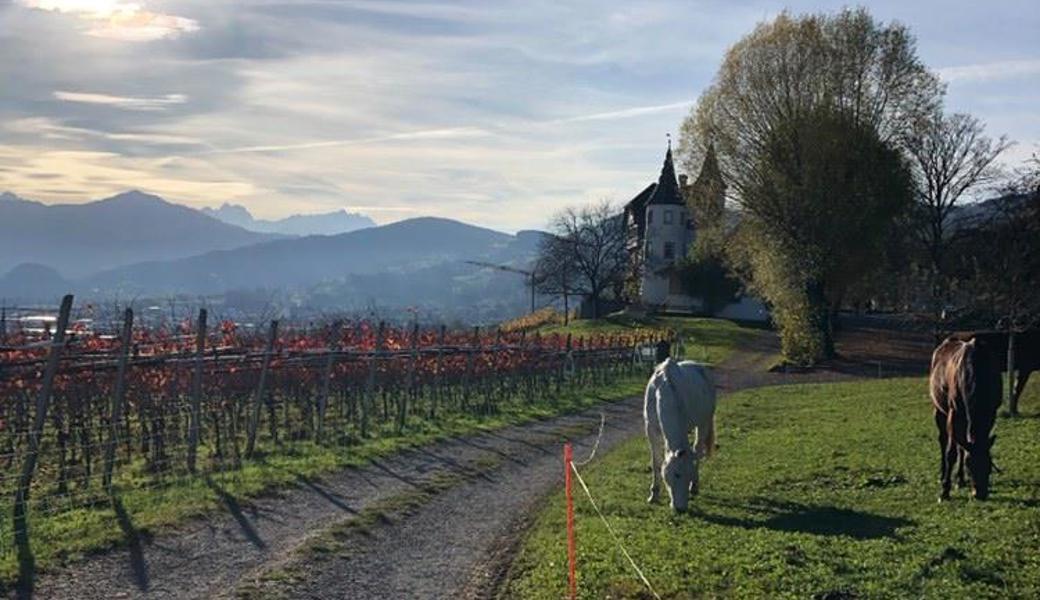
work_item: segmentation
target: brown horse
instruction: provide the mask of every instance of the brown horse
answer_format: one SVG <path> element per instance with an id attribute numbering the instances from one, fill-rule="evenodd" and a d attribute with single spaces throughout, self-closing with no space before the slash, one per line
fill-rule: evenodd
<path id="1" fill-rule="evenodd" d="M 1002 387 L 997 354 L 985 340 L 973 339 L 966 342 L 950 336 L 933 353 L 930 380 L 930 390 L 941 455 L 941 475 L 942 489 L 940 500 L 949 499 L 954 461 L 958 463 L 958 485 L 964 486 L 964 469 L 966 465 L 971 480 L 972 496 L 982 501 L 989 496 L 989 480 L 993 465 L 991 450 L 997 436 L 991 435 L 1001 398 Z"/>

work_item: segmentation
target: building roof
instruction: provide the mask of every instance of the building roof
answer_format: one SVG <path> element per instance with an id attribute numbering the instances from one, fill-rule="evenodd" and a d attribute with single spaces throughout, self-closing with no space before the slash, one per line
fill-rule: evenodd
<path id="1" fill-rule="evenodd" d="M 645 207 L 646 203 L 652 195 L 658 183 L 651 183 L 636 196 L 625 205 L 626 210 L 640 210 Z"/>
<path id="2" fill-rule="evenodd" d="M 661 173 L 652 195 L 647 202 L 649 204 L 663 204 L 684 205 L 685 203 L 679 189 L 673 164 L 671 147 L 669 143 Z"/>

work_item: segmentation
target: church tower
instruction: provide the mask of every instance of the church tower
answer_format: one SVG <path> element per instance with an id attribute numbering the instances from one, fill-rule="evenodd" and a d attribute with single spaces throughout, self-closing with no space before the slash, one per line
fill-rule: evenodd
<path id="1" fill-rule="evenodd" d="M 642 268 L 641 297 L 644 304 L 665 308 L 671 306 L 688 304 L 684 296 L 682 283 L 677 272 L 677 265 L 685 257 L 694 239 L 693 223 L 689 210 L 684 200 L 677 181 L 670 142 L 658 180 L 645 204 L 645 231 L 642 250 Z"/>

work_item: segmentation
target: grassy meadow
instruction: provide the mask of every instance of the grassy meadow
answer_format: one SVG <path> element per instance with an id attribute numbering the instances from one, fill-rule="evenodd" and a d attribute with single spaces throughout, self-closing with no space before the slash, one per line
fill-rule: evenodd
<path id="1" fill-rule="evenodd" d="M 572 321 L 566 325 L 558 322 L 542 325 L 536 330 L 543 335 L 558 333 L 562 335 L 571 334 L 576 336 L 601 335 L 628 335 L 637 334 L 641 331 L 667 331 L 677 334 L 681 342 L 680 357 L 708 362 L 718 362 L 725 359 L 735 349 L 755 335 L 754 330 L 730 321 L 707 318 L 656 316 L 637 318 L 622 313 L 618 313 L 601 319 Z"/>
<path id="2" fill-rule="evenodd" d="M 663 599 L 728 597 L 749 598 L 1040 598 L 1040 463 L 1036 449 L 1040 435 L 1040 383 L 1033 380 L 1023 399 L 1024 418 L 998 420 L 994 457 L 1003 473 L 995 473 L 989 502 L 969 501 L 967 490 L 955 490 L 951 502 L 938 504 L 939 453 L 924 378 L 829 384 L 807 384 L 747 390 L 721 399 L 718 416 L 720 453 L 701 466 L 701 495 L 691 500 L 689 513 L 674 516 L 665 503 L 646 504 L 650 477 L 646 440 L 634 439 L 581 470 L 604 514 Z M 566 597 L 565 511 L 562 491 L 549 499 L 515 561 L 505 597 L 534 599 Z M 593 511 L 579 487 L 575 492 L 580 598 L 651 598 Z"/>

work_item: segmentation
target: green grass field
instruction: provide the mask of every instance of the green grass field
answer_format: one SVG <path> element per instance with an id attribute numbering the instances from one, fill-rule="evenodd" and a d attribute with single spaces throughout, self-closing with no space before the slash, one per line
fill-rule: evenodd
<path id="1" fill-rule="evenodd" d="M 618 314 L 595 320 L 581 320 L 573 321 L 565 326 L 561 324 L 541 326 L 538 331 L 543 334 L 558 333 L 564 335 L 571 333 L 577 336 L 584 335 L 628 335 L 648 330 L 675 332 L 682 341 L 683 347 L 682 357 L 709 362 L 717 362 L 726 358 L 732 350 L 755 335 L 754 330 L 729 321 L 706 318 L 672 317 L 656 317 L 636 318 Z"/>
<path id="2" fill-rule="evenodd" d="M 689 514 L 674 516 L 666 504 L 648 505 L 649 467 L 646 440 L 635 439 L 583 469 L 585 479 L 607 517 L 662 598 L 976 598 L 1040 598 L 1040 403 L 1040 385 L 1034 380 L 1023 399 L 1025 418 L 999 420 L 994 456 L 1003 473 L 994 474 L 993 495 L 987 503 L 969 501 L 967 490 L 955 491 L 952 501 L 938 505 L 938 450 L 924 378 L 762 388 L 722 398 L 718 416 L 720 453 L 702 466 L 702 494 L 691 501 Z M 518 556 L 505 597 L 558 599 L 566 595 L 565 511 L 562 491 L 549 499 Z M 580 598 L 650 598 L 578 488 L 575 493 Z"/>
<path id="3" fill-rule="evenodd" d="M 311 478 L 408 448 L 431 444 L 440 439 L 479 432 L 583 410 L 602 402 L 641 394 L 645 385 L 645 374 L 641 373 L 606 385 L 567 389 L 557 398 L 535 398 L 528 402 L 515 400 L 501 404 L 497 413 L 487 416 L 446 412 L 436 422 L 416 417 L 410 420 L 405 435 L 397 435 L 392 424 L 387 424 L 364 441 L 345 446 L 300 442 L 269 449 L 255 460 L 247 462 L 241 470 L 215 474 L 210 478 L 174 479 L 161 486 L 143 484 L 129 470 L 117 480 L 119 504 L 115 506 L 102 499 L 91 505 L 67 507 L 57 497 L 48 511 L 34 510 L 30 516 L 31 539 L 36 568 L 42 570 L 71 561 L 88 553 L 125 543 L 129 537 L 155 533 L 194 516 L 227 509 L 233 504 L 298 482 L 300 478 Z M 688 327 L 698 332 L 708 359 L 721 360 L 747 331 L 727 321 L 696 318 Z M 19 567 L 12 543 L 10 515 L 5 505 L 0 511 L 0 592 L 17 577 Z M 583 327 L 596 328 L 594 322 L 581 321 Z M 207 456 L 207 449 L 202 448 L 199 456 Z M 40 490 L 37 497 L 46 495 L 46 491 Z"/>

